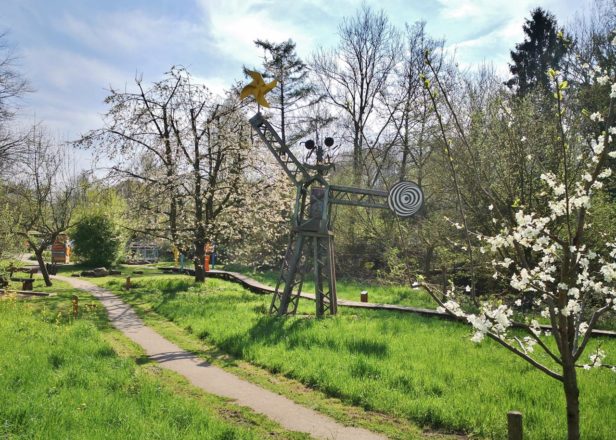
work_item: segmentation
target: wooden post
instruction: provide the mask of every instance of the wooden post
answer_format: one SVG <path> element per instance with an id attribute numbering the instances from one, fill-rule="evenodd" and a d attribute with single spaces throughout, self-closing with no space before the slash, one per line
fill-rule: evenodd
<path id="1" fill-rule="evenodd" d="M 447 291 L 448 285 L 447 273 L 447 269 L 446 266 L 442 266 L 442 274 L 443 292 L 442 290 L 443 295 L 445 295 Z"/>
<path id="2" fill-rule="evenodd" d="M 522 414 L 517 411 L 511 411 L 507 413 L 508 423 L 508 440 L 523 440 L 523 431 Z"/>
<path id="3" fill-rule="evenodd" d="M 128 290 L 130 290 L 131 286 L 131 279 L 130 277 L 126 277 L 125 289 Z"/>
<path id="4" fill-rule="evenodd" d="M 360 294 L 360 299 L 362 303 L 367 303 L 368 301 L 368 291 L 366 290 L 362 290 Z"/>
<path id="5" fill-rule="evenodd" d="M 78 307 L 79 309 L 78 302 L 79 300 L 77 296 L 75 295 L 72 296 L 73 314 L 73 318 L 76 319 L 78 315 Z"/>

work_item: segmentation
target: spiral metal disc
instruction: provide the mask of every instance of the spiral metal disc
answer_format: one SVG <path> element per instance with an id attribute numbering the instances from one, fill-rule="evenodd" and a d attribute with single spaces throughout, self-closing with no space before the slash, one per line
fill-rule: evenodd
<path id="1" fill-rule="evenodd" d="M 401 181 L 394 185 L 390 190 L 388 196 L 388 204 L 391 210 L 397 215 L 401 217 L 409 217 L 417 213 L 421 208 L 423 204 L 424 198 L 422 190 L 416 183 L 409 181 Z"/>

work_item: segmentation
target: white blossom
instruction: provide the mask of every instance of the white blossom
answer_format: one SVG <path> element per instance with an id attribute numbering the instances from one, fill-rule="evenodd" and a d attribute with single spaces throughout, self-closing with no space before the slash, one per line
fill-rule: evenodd
<path id="1" fill-rule="evenodd" d="M 534 350 L 534 345 L 536 345 L 537 341 L 533 338 L 526 336 L 528 337 L 524 337 L 523 342 L 524 340 L 524 348 L 527 353 L 532 353 Z"/>
<path id="2" fill-rule="evenodd" d="M 479 343 L 483 340 L 485 335 L 483 332 L 477 331 L 473 336 L 471 339 L 471 341 L 475 343 Z"/>
<path id="3" fill-rule="evenodd" d="M 612 171 L 611 168 L 607 168 L 601 172 L 597 177 L 603 179 L 611 176 L 612 175 Z"/>
<path id="4" fill-rule="evenodd" d="M 604 143 L 601 141 L 595 141 L 594 139 L 592 140 L 591 141 L 591 147 L 595 155 L 598 155 L 602 153 L 605 147 Z"/>
<path id="5" fill-rule="evenodd" d="M 596 112 L 592 114 L 591 113 L 590 118 L 591 120 L 597 122 L 603 121 L 604 120 L 603 117 L 600 112 Z"/>
<path id="6" fill-rule="evenodd" d="M 562 184 L 555 186 L 553 189 L 555 195 L 558 196 L 565 194 L 565 185 L 563 184 Z"/>
<path id="7" fill-rule="evenodd" d="M 609 83 L 610 82 L 610 78 L 608 75 L 604 75 L 596 78 L 596 82 L 600 85 L 605 85 Z"/>
<path id="8" fill-rule="evenodd" d="M 562 316 L 570 317 L 577 326 L 579 334 L 585 336 L 590 330 L 588 322 L 581 322 L 582 311 L 597 306 L 588 302 L 589 295 L 599 298 L 616 311 L 616 244 L 613 239 L 607 239 L 595 249 L 573 240 L 567 233 L 566 222 L 574 226 L 581 209 L 589 209 L 593 200 L 593 189 L 601 189 L 602 182 L 613 174 L 611 169 L 604 166 L 601 160 L 616 133 L 616 127 L 609 127 L 606 132 L 587 140 L 592 154 L 582 147 L 584 138 L 567 135 L 567 142 L 575 153 L 570 159 L 577 181 L 572 174 L 565 179 L 561 168 L 556 172 L 543 172 L 539 177 L 545 184 L 538 196 L 540 203 L 514 208 L 520 203 L 514 203 L 513 221 L 492 219 L 493 223 L 500 225 L 501 231 L 489 237 L 481 237 L 481 252 L 493 252 L 494 279 L 505 279 L 518 295 L 506 305 L 494 300 L 484 302 L 474 314 L 465 313 L 457 301 L 453 287 L 447 294 L 443 309 L 467 320 L 473 327 L 472 342 L 479 343 L 487 336 L 495 337 L 508 344 L 518 344 L 525 353 L 532 353 L 537 343 L 535 336 L 549 337 L 553 332 L 542 330 L 538 320 L 533 318 L 527 328 L 532 336 L 522 338 L 511 334 L 513 308 L 523 306 L 522 293 L 533 295 L 528 301 L 535 305 L 542 318 L 552 321 L 558 326 Z M 602 365 L 605 353 L 598 349 L 583 368 L 588 369 Z M 608 84 L 611 78 L 598 67 L 594 67 L 600 84 Z M 565 275 L 562 271 L 565 256 L 571 256 L 573 269 Z M 590 114 L 591 121 L 602 122 L 604 118 L 600 111 Z M 519 255 L 529 254 L 533 257 L 518 261 Z M 529 207 L 541 205 L 540 211 L 532 212 Z M 616 151 L 608 151 L 609 157 L 616 157 Z M 616 98 L 616 84 L 610 89 Z M 493 211 L 495 206 L 491 203 L 486 209 Z M 467 293 L 471 289 L 467 285 L 464 289 Z M 589 221 L 583 227 L 589 228 Z M 582 151 L 576 159 L 572 158 Z M 521 137 L 523 143 L 527 137 Z"/>
<path id="9" fill-rule="evenodd" d="M 572 314 L 576 315 L 577 314 L 581 311 L 581 306 L 579 302 L 573 299 L 570 299 L 565 307 L 561 310 L 561 314 L 564 316 L 569 316 Z"/>
<path id="10" fill-rule="evenodd" d="M 606 352 L 601 349 L 597 349 L 595 353 L 590 355 L 589 357 L 591 364 L 592 367 L 601 367 L 603 362 L 603 360 L 606 356 Z"/>

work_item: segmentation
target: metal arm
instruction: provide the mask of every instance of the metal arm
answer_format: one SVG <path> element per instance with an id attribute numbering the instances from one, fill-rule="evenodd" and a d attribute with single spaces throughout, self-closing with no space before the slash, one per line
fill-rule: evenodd
<path id="1" fill-rule="evenodd" d="M 248 121 L 257 132 L 269 150 L 270 150 L 292 182 L 297 186 L 303 181 L 311 177 L 304 165 L 300 163 L 287 146 L 283 144 L 282 140 L 272 126 L 263 116 L 260 111 Z"/>
<path id="2" fill-rule="evenodd" d="M 358 206 L 372 208 L 389 209 L 389 205 L 387 203 L 388 192 L 387 191 L 349 187 L 334 185 L 330 185 L 330 203 L 339 205 Z"/>

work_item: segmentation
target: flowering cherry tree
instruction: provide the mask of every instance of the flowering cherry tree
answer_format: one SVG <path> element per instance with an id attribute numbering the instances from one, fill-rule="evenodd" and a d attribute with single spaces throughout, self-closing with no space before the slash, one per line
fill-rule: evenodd
<path id="1" fill-rule="evenodd" d="M 492 236 L 479 236 L 483 252 L 491 252 L 495 257 L 492 261 L 495 279 L 506 280 L 517 298 L 510 304 L 500 300 L 485 301 L 473 313 L 466 311 L 459 291 L 471 289 L 457 289 L 452 285 L 442 294 L 431 285 L 423 284 L 440 306 L 440 310 L 471 324 L 474 330 L 472 341 L 478 343 L 488 337 L 563 384 L 566 401 L 568 436 L 569 440 L 580 439 L 579 391 L 577 379 L 577 369 L 607 368 L 616 373 L 616 367 L 605 362 L 606 354 L 601 347 L 586 351 L 593 330 L 602 316 L 616 310 L 616 237 L 607 237 L 602 246 L 592 245 L 588 237 L 594 197 L 613 173 L 609 165 L 610 158 L 616 158 L 614 104 L 616 100 L 616 84 L 613 71 L 585 65 L 596 86 L 609 94 L 609 106 L 602 112 L 584 113 L 588 123 L 597 129 L 592 138 L 585 141 L 578 130 L 571 130 L 566 121 L 569 85 L 555 70 L 548 71 L 552 81 L 559 134 L 553 147 L 558 153 L 558 171 L 545 171 L 540 178 L 544 187 L 535 209 L 516 205 L 513 219 L 501 214 L 492 205 L 488 206 L 501 230 Z M 538 313 L 527 315 L 524 322 L 514 322 L 514 317 L 528 309 L 529 301 Z M 616 37 L 611 44 L 616 45 Z"/>

